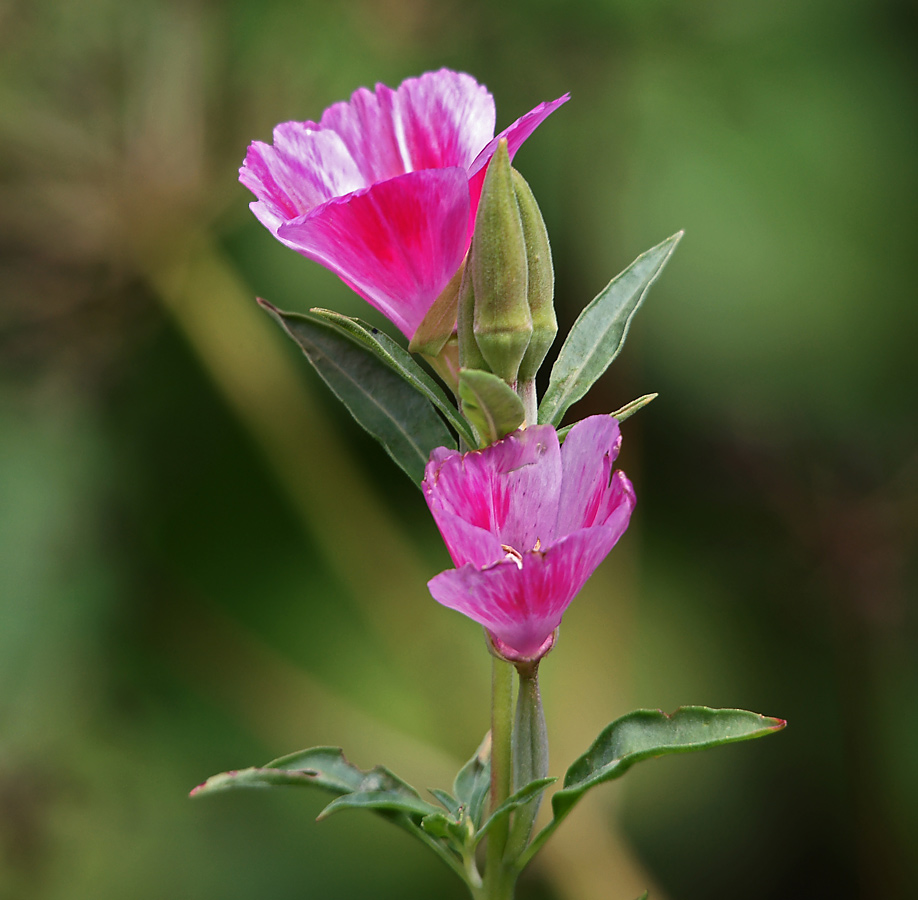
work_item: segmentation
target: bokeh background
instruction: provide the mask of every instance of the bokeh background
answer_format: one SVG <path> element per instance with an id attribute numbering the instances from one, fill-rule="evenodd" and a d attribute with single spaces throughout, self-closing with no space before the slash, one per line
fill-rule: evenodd
<path id="1" fill-rule="evenodd" d="M 233 793 L 191 803 L 186 791 L 213 772 L 258 763 L 311 744 L 342 744 L 360 766 L 382 761 L 420 786 L 444 786 L 487 729 L 488 660 L 477 626 L 432 603 L 424 582 L 449 563 L 419 493 L 345 414 L 252 299 L 258 294 L 289 310 L 321 305 L 364 316 L 368 310 L 334 277 L 281 246 L 254 220 L 235 174 L 250 139 L 268 139 L 275 122 L 311 118 L 361 85 L 390 84 L 442 65 L 471 72 L 495 93 L 500 129 L 539 102 L 570 90 L 573 99 L 540 128 L 516 159 L 541 203 L 553 239 L 562 327 L 635 255 L 683 227 L 687 235 L 634 324 L 625 352 L 575 414 L 608 411 L 649 390 L 661 397 L 627 424 L 621 465 L 634 478 L 640 501 L 630 531 L 571 609 L 542 678 L 558 775 L 609 720 L 635 707 L 740 706 L 791 720 L 783 735 L 719 751 L 646 763 L 583 803 L 528 878 L 523 896 L 545 900 L 630 900 L 649 886 L 653 900 L 910 898 L 918 885 L 918 672 L 912 547 L 918 522 L 916 431 L 916 8 L 906 0 L 697 0 L 504 0 L 357 0 L 335 4 L 310 0 L 4 0 L 0 6 L 0 896 L 5 900 L 462 898 L 462 888 L 439 862 L 386 823 L 353 812 L 314 824 L 324 798 L 311 792 Z"/>

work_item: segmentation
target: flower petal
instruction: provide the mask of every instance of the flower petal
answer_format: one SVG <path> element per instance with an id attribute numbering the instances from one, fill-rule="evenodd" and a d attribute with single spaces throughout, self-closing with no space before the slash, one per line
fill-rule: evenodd
<path id="1" fill-rule="evenodd" d="M 483 146 L 494 136 L 495 110 L 493 96 L 470 75 L 443 69 L 403 81 L 396 92 L 395 121 L 401 132 L 403 154 L 410 170 L 456 166 L 470 167 Z"/>
<path id="2" fill-rule="evenodd" d="M 367 185 L 412 171 L 457 166 L 468 168 L 478 152 L 493 137 L 495 120 L 494 100 L 488 90 L 469 75 L 443 69 L 405 80 L 395 91 L 382 84 L 376 84 L 375 93 L 363 88 L 353 94 L 350 101 L 334 104 L 323 114 L 319 127 L 337 133 L 342 139 Z"/>
<path id="3" fill-rule="evenodd" d="M 468 192 L 464 169 L 455 167 L 409 173 L 344 197 L 334 198 L 306 215 L 279 226 L 277 234 L 285 243 L 338 274 L 347 284 L 390 319 L 410 339 L 429 308 L 457 270 L 467 250 Z"/>
<path id="4" fill-rule="evenodd" d="M 481 624 L 518 655 L 524 657 L 533 656 L 560 623 L 564 612 L 591 574 L 615 544 L 621 532 L 615 527 L 597 527 L 582 530 L 568 536 L 544 551 L 535 551 L 523 554 L 521 564 L 511 558 L 482 569 L 470 564 L 441 573 L 427 583 L 434 600 L 459 612 Z"/>
<path id="5" fill-rule="evenodd" d="M 619 424 L 611 415 L 596 415 L 578 422 L 570 430 L 561 449 L 563 476 L 556 534 L 561 535 L 604 522 L 604 516 L 608 515 L 607 500 L 611 490 L 610 480 L 613 464 L 618 454 L 621 443 Z"/>
<path id="6" fill-rule="evenodd" d="M 259 198 L 252 208 L 264 223 L 266 217 L 255 208 L 259 203 L 268 214 L 280 222 L 302 216 L 315 207 L 333 198 L 367 186 L 342 139 L 334 132 L 317 130 L 313 123 L 287 122 L 277 126 L 274 131 L 274 145 L 256 141 L 251 144 L 239 173 L 241 182 Z"/>
<path id="7" fill-rule="evenodd" d="M 428 503 L 452 552 L 450 520 L 440 510 L 494 536 L 499 544 L 511 546 L 522 554 L 533 548 L 537 540 L 545 547 L 554 539 L 562 472 L 560 450 L 556 432 L 551 426 L 534 426 L 516 432 L 482 450 L 450 455 L 437 466 L 429 465 L 424 487 Z M 470 556 L 468 560 L 482 564 L 480 558 Z"/>

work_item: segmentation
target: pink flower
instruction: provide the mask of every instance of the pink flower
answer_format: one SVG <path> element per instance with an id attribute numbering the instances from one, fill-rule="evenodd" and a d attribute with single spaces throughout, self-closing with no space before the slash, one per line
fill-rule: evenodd
<path id="1" fill-rule="evenodd" d="M 469 75 L 444 69 L 404 81 L 396 91 L 377 83 L 375 93 L 364 88 L 326 110 L 319 122 L 286 122 L 274 128 L 274 144 L 251 143 L 239 179 L 259 198 L 250 205 L 257 218 L 286 245 L 326 267 L 390 319 L 410 339 L 429 308 L 459 268 L 468 249 L 486 167 L 501 137 L 506 137 L 511 157 L 541 122 L 569 96 L 536 107 L 494 138 L 495 109 L 492 95 Z"/>
<path id="2" fill-rule="evenodd" d="M 626 530 L 635 501 L 632 485 L 622 471 L 611 471 L 622 441 L 617 421 L 610 416 L 593 416 L 574 425 L 561 447 L 555 428 L 547 425 L 527 427 L 484 449 L 463 454 L 440 447 L 432 453 L 422 488 L 456 568 L 436 575 L 428 584 L 434 599 L 484 625 L 501 654 L 510 658 L 536 658 L 548 651 L 565 609 Z"/>

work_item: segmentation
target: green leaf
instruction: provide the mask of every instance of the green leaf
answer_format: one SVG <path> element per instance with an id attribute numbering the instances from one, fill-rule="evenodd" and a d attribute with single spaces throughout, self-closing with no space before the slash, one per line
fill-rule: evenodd
<path id="1" fill-rule="evenodd" d="M 458 817 L 462 805 L 448 792 L 438 789 L 430 789 L 430 793 L 436 798 L 453 817 Z"/>
<path id="2" fill-rule="evenodd" d="M 649 896 L 649 891 L 645 891 L 641 896 L 636 899 L 638 900 L 648 900 Z"/>
<path id="3" fill-rule="evenodd" d="M 424 816 L 439 813 L 439 809 L 421 798 L 416 790 L 383 766 L 376 766 L 364 775 L 356 789 L 343 794 L 324 808 L 318 816 L 319 820 L 326 818 L 333 813 L 343 808 L 365 808 L 388 812 L 400 812 L 417 819 L 418 824 Z"/>
<path id="4" fill-rule="evenodd" d="M 345 316 L 336 312 L 314 307 L 310 312 L 319 317 L 365 346 L 396 373 L 432 403 L 469 446 L 474 445 L 475 439 L 469 426 L 438 384 L 414 359 L 408 352 L 387 334 L 360 319 Z"/>
<path id="5" fill-rule="evenodd" d="M 640 256 L 620 274 L 582 311 L 567 337 L 552 370 L 548 387 L 539 407 L 539 422 L 558 426 L 570 406 L 583 397 L 621 351 L 633 316 L 673 252 L 684 232 L 680 232 Z"/>
<path id="6" fill-rule="evenodd" d="M 535 780 L 514 793 L 496 809 L 478 831 L 475 837 L 477 843 L 490 828 L 494 826 L 498 821 L 508 816 L 511 812 L 524 805 L 538 796 L 549 786 L 557 781 L 557 777 L 546 777 Z"/>
<path id="7" fill-rule="evenodd" d="M 261 788 L 292 785 L 317 787 L 339 796 L 322 810 L 318 818 L 322 819 L 343 808 L 362 808 L 374 811 L 422 841 L 464 880 L 467 876 L 457 852 L 423 829 L 420 824 L 428 816 L 442 816 L 441 810 L 421 798 L 417 791 L 384 767 L 377 766 L 368 771 L 361 770 L 347 761 L 340 748 L 318 747 L 291 754 L 273 761 L 262 767 L 230 771 L 213 776 L 192 791 L 191 796 L 197 796 L 237 788 Z"/>
<path id="8" fill-rule="evenodd" d="M 642 396 L 630 402 L 612 413 L 611 416 L 615 418 L 621 423 L 646 406 L 659 396 L 658 392 L 642 395 Z"/>
<path id="9" fill-rule="evenodd" d="M 609 415 L 621 422 L 622 422 L 647 405 L 657 397 L 659 393 L 650 393 L 642 396 L 630 402 Z M 577 422 L 557 430 L 559 440 L 563 441 L 564 439 Z"/>
<path id="10" fill-rule="evenodd" d="M 458 801 L 466 810 L 476 829 L 479 827 L 490 787 L 490 758 L 491 748 L 490 731 L 485 736 L 476 752 L 458 773 L 454 781 L 453 792 Z"/>
<path id="11" fill-rule="evenodd" d="M 288 785 L 317 787 L 338 795 L 358 790 L 371 773 L 364 772 L 351 764 L 346 760 L 341 749 L 332 747 L 317 747 L 291 754 L 270 762 L 266 766 L 225 772 L 211 777 L 192 791 L 190 796 L 199 796 L 235 788 L 261 788 Z"/>
<path id="12" fill-rule="evenodd" d="M 523 404 L 518 395 L 497 375 L 477 369 L 461 369 L 459 377 L 459 392 L 463 414 L 475 427 L 482 439 L 482 446 L 487 446 L 515 430 L 523 423 L 525 416 Z"/>
<path id="13" fill-rule="evenodd" d="M 321 820 L 343 809 L 367 809 L 386 812 L 403 813 L 420 821 L 425 817 L 431 815 L 440 815 L 438 808 L 422 799 L 414 793 L 409 794 L 398 790 L 382 790 L 378 791 L 360 791 L 343 795 L 330 803 L 319 814 L 318 819 Z"/>
<path id="14" fill-rule="evenodd" d="M 658 710 L 639 710 L 623 716 L 606 727 L 586 753 L 572 764 L 565 775 L 563 787 L 552 796 L 553 819 L 536 837 L 517 865 L 523 867 L 581 798 L 590 788 L 623 775 L 632 765 L 643 760 L 670 754 L 689 752 L 760 737 L 783 729 L 786 724 L 783 720 L 762 716 L 748 711 L 695 706 L 679 708 L 669 716 Z"/>
<path id="15" fill-rule="evenodd" d="M 418 484 L 422 481 L 425 467 L 431 451 L 440 446 L 456 448 L 455 441 L 429 399 L 410 384 L 366 342 L 319 315 L 284 313 L 261 300 L 263 305 L 297 343 L 318 373 L 361 425 L 380 442 L 396 463 Z"/>

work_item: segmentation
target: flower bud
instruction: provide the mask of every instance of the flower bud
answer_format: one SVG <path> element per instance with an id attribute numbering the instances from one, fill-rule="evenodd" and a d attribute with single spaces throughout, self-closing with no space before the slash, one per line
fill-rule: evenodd
<path id="1" fill-rule="evenodd" d="M 532 337 L 519 368 L 519 382 L 530 381 L 534 378 L 558 332 L 558 326 L 553 303 L 554 277 L 550 246 L 546 227 L 535 198 L 528 184 L 519 172 L 512 168 L 511 174 L 514 191 L 518 206 L 525 240 L 528 271 L 528 302 L 532 323 Z"/>
<path id="2" fill-rule="evenodd" d="M 509 156 L 506 140 L 502 139 L 489 165 L 483 184 L 468 263 L 474 295 L 473 333 L 478 347 L 492 372 L 511 385 L 517 382 L 519 367 L 532 337 L 532 321 L 529 308 L 526 245 L 520 213 L 513 186 Z"/>
<path id="3" fill-rule="evenodd" d="M 482 355 L 475 338 L 474 329 L 474 318 L 475 296 L 471 272 L 471 267 L 467 265 L 459 288 L 457 319 L 457 333 L 459 349 L 459 364 L 461 368 L 476 369 L 491 372 L 490 367 Z"/>

